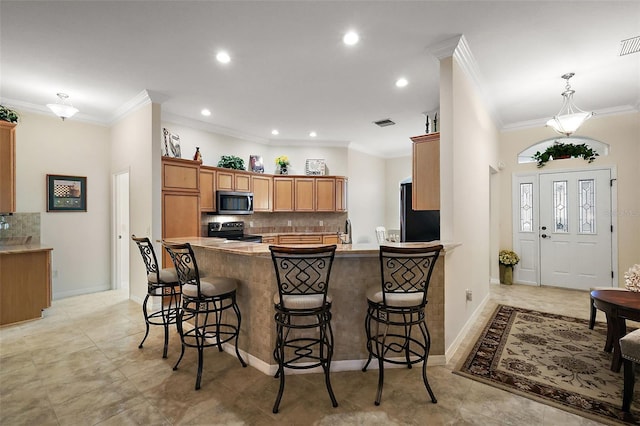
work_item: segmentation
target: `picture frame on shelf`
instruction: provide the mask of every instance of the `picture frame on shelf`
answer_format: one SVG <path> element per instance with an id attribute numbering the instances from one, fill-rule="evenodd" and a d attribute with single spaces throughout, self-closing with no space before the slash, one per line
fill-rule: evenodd
<path id="1" fill-rule="evenodd" d="M 320 176 L 325 175 L 326 171 L 325 160 L 323 159 L 307 159 L 305 165 L 305 174 L 307 175 Z"/>
<path id="2" fill-rule="evenodd" d="M 87 177 L 79 176 L 57 175 L 46 174 L 47 184 L 47 212 L 87 212 Z"/>
<path id="3" fill-rule="evenodd" d="M 162 155 L 165 156 L 177 158 L 181 158 L 181 149 L 180 140 L 179 136 L 171 133 L 165 128 L 163 128 L 164 140 L 164 144 L 163 151 Z"/>
<path id="4" fill-rule="evenodd" d="M 258 155 L 250 155 L 249 168 L 250 171 L 258 173 L 264 173 L 264 165 L 262 156 Z"/>

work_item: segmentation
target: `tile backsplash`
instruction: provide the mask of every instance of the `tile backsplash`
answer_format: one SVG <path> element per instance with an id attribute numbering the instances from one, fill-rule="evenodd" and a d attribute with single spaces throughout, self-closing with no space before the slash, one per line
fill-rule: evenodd
<path id="1" fill-rule="evenodd" d="M 207 224 L 210 222 L 219 222 L 242 221 L 245 223 L 245 233 L 250 234 L 283 233 L 316 232 L 330 233 L 345 232 L 345 223 L 348 217 L 348 212 L 340 212 L 336 213 L 330 212 L 322 213 L 318 212 L 312 213 L 255 213 L 251 215 L 242 215 L 236 216 L 222 215 L 207 215 L 203 214 L 201 218 L 201 236 L 207 236 Z"/>
<path id="2" fill-rule="evenodd" d="M 2 215 L 2 217 L 8 225 L 8 229 L 2 229 L 7 226 L 0 227 L 0 239 L 30 237 L 32 243 L 40 243 L 41 217 L 40 212 L 35 213 L 14 213 L 10 215 Z"/>

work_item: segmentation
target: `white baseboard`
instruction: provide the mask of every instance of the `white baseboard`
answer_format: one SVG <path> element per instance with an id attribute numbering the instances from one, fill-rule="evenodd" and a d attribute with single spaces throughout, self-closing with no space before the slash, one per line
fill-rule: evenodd
<path id="1" fill-rule="evenodd" d="M 490 295 L 488 293 L 473 313 L 469 319 L 465 324 L 452 343 L 446 350 L 445 353 L 446 362 L 451 359 L 457 350 L 460 346 L 467 334 L 470 330 L 472 326 L 476 324 L 479 317 L 486 305 L 490 299 Z"/>
<path id="2" fill-rule="evenodd" d="M 53 300 L 57 300 L 66 298 L 76 296 L 93 293 L 104 292 L 112 289 L 109 284 L 104 284 L 104 285 L 92 287 L 85 287 L 78 289 L 68 291 L 58 292 L 53 291 L 52 298 Z"/>

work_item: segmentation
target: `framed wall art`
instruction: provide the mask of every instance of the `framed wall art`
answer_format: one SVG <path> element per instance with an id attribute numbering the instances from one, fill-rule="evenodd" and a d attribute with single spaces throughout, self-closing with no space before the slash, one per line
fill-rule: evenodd
<path id="1" fill-rule="evenodd" d="M 307 159 L 305 165 L 305 175 L 325 175 L 325 159 Z"/>
<path id="2" fill-rule="evenodd" d="M 181 158 L 181 150 L 180 139 L 178 135 L 170 133 L 167 128 L 163 128 L 164 139 L 163 156 L 175 157 L 176 158 Z"/>
<path id="3" fill-rule="evenodd" d="M 46 176 L 47 182 L 47 212 L 59 212 L 70 211 L 87 212 L 87 177 L 59 175 L 48 175 Z"/>
<path id="4" fill-rule="evenodd" d="M 250 155 L 250 166 L 249 170 L 259 173 L 264 173 L 264 165 L 263 161 L 262 156 L 256 155 Z"/>

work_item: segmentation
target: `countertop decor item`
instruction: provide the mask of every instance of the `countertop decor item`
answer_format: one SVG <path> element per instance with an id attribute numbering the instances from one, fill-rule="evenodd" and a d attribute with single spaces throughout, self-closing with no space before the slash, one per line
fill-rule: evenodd
<path id="1" fill-rule="evenodd" d="M 586 144 L 576 144 L 557 142 L 551 145 L 543 152 L 537 151 L 532 158 L 538 162 L 537 167 L 540 168 L 544 166 L 549 160 L 555 159 L 572 158 L 570 157 L 578 158 L 582 158 L 590 163 L 594 161 L 596 156 L 600 155 Z"/>
<path id="2" fill-rule="evenodd" d="M 231 155 L 227 156 L 228 155 L 222 155 L 217 165 L 218 167 L 239 170 L 245 170 L 244 160 L 239 157 Z"/>
<path id="3" fill-rule="evenodd" d="M 15 111 L 8 108 L 2 105 L 0 105 L 0 120 L 2 121 L 6 121 L 12 123 L 17 123 L 19 119 L 18 115 Z"/>
<path id="4" fill-rule="evenodd" d="M 181 149 L 180 140 L 179 136 L 171 133 L 165 128 L 163 128 L 164 140 L 164 150 L 163 155 L 166 156 L 178 158 L 181 158 Z"/>
<path id="5" fill-rule="evenodd" d="M 640 264 L 634 264 L 628 271 L 624 273 L 625 282 L 625 286 L 628 290 L 636 292 L 640 292 Z"/>
<path id="6" fill-rule="evenodd" d="M 62 212 L 66 211 L 87 212 L 87 177 L 56 175 L 47 175 L 47 212 Z"/>
<path id="7" fill-rule="evenodd" d="M 288 167 L 290 163 L 289 162 L 288 156 L 284 155 L 283 155 L 276 157 L 275 162 L 277 166 L 277 170 L 279 174 L 288 174 Z"/>
<path id="8" fill-rule="evenodd" d="M 250 170 L 257 173 L 264 173 L 264 165 L 262 156 L 258 155 L 250 155 Z"/>
<path id="9" fill-rule="evenodd" d="M 325 175 L 326 172 L 325 161 L 324 159 L 307 159 L 305 166 L 305 175 Z"/>
<path id="10" fill-rule="evenodd" d="M 202 156 L 199 150 L 199 147 L 196 147 L 196 151 L 194 155 L 193 160 L 202 162 Z"/>

